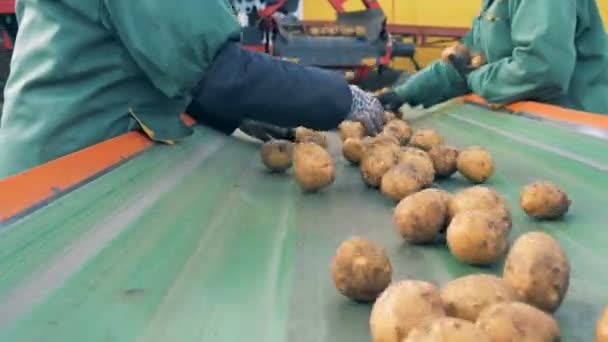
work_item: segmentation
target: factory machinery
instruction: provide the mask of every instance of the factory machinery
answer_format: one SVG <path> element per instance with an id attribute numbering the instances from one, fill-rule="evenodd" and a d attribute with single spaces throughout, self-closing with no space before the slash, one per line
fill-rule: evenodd
<path id="1" fill-rule="evenodd" d="M 246 48 L 263 52 L 307 66 L 313 66 L 342 71 L 348 80 L 370 90 L 374 90 L 391 85 L 404 75 L 398 71 L 389 68 L 391 60 L 396 57 L 409 58 L 417 69 L 420 69 L 414 57 L 415 45 L 392 39 L 391 35 L 387 29 L 387 19 L 378 1 L 374 0 L 362 0 L 365 10 L 347 12 L 343 4 L 348 0 L 327 0 L 336 12 L 336 21 L 313 24 L 301 22 L 295 15 L 300 0 L 273 0 L 262 1 L 232 0 L 235 9 L 239 15 L 243 29 L 243 42 Z"/>

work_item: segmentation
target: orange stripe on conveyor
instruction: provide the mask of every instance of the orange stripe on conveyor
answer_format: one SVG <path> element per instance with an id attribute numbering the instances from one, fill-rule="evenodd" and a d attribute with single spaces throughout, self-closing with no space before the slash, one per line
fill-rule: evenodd
<path id="1" fill-rule="evenodd" d="M 139 132 L 130 132 L 54 160 L 11 177 L 0 180 L 0 222 L 6 221 L 46 202 L 61 193 L 74 187 L 104 172 L 151 147 L 155 143 Z M 189 116 L 183 114 L 182 119 L 187 125 L 191 126 L 196 122 Z"/>
<path id="2" fill-rule="evenodd" d="M 552 119 L 573 124 L 588 126 L 603 129 L 608 129 L 608 115 L 604 115 L 568 109 L 557 106 L 533 102 L 526 101 L 522 102 L 518 102 L 505 106 L 504 108 L 513 112 L 519 112 Z M 488 105 L 484 99 L 476 95 L 468 95 L 463 97 L 463 101 L 471 102 L 484 105 Z"/>

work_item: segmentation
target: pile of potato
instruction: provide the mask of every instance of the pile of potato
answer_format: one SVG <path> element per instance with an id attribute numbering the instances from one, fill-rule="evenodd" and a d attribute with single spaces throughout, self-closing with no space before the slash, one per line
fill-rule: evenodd
<path id="1" fill-rule="evenodd" d="M 344 241 L 339 247 L 331 263 L 331 272 L 336 290 L 353 301 L 374 303 L 369 322 L 373 341 L 380 342 L 453 341 L 557 341 L 560 337 L 559 325 L 551 315 L 559 308 L 568 290 L 570 275 L 570 264 L 560 244 L 547 233 L 532 232 L 521 235 L 509 246 L 509 236 L 513 226 L 510 204 L 493 188 L 479 184 L 487 182 L 495 171 L 494 159 L 488 150 L 478 145 L 461 149 L 445 144 L 445 140 L 437 131 L 430 129 L 414 130 L 407 122 L 387 112 L 385 130 L 373 137 L 367 136 L 363 125 L 357 122 L 343 122 L 339 127 L 343 158 L 350 164 L 358 167 L 363 183 L 378 190 L 397 203 L 393 213 L 394 231 L 409 244 L 434 244 L 444 240 L 452 255 L 461 262 L 475 266 L 493 265 L 505 260 L 502 275 L 472 274 L 455 279 L 439 287 L 427 281 L 411 279 L 392 282 L 393 268 L 385 249 L 361 236 Z M 274 141 L 264 144 L 261 151 L 262 161 L 271 172 L 285 172 L 293 165 L 296 182 L 306 191 L 318 191 L 332 184 L 336 178 L 334 161 L 327 151 L 328 139 L 324 133 L 298 127 L 295 142 Z M 564 190 L 550 182 L 538 181 L 523 187 L 520 196 L 520 207 L 532 220 L 558 220 L 568 212 L 571 202 Z M 435 187 L 436 181 L 452 177 L 457 172 L 473 185 L 453 193 Z M 597 324 L 597 341 L 608 341 L 608 308 Z"/>
<path id="2" fill-rule="evenodd" d="M 345 241 L 338 249 L 333 259 L 331 270 L 336 288 L 344 295 L 356 301 L 374 302 L 369 321 L 373 342 L 434 341 L 501 341 L 548 342 L 558 341 L 560 337 L 559 325 L 551 315 L 559 307 L 568 289 L 570 268 L 567 258 L 557 241 L 546 233 L 532 232 L 523 235 L 517 239 L 507 257 L 502 277 L 488 274 L 473 274 L 450 281 L 441 288 L 430 282 L 412 279 L 401 280 L 391 284 L 392 266 L 384 249 L 365 239 L 358 237 Z M 598 323 L 597 336 L 606 336 L 608 311 Z M 415 239 L 425 240 L 417 235 Z"/>

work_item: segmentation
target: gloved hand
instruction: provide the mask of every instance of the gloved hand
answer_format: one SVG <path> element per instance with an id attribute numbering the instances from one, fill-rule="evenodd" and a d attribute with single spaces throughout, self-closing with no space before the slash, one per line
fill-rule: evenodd
<path id="1" fill-rule="evenodd" d="M 454 54 L 448 56 L 449 61 L 450 63 L 463 78 L 464 78 L 465 80 L 469 73 L 470 73 L 477 68 L 469 64 L 470 60 L 466 60 L 461 56 L 459 56 Z"/>
<path id="2" fill-rule="evenodd" d="M 405 101 L 394 92 L 395 91 L 390 90 L 390 91 L 382 93 L 377 97 L 379 101 L 386 110 L 392 111 L 396 111 L 400 108 L 405 104 Z"/>
<path id="3" fill-rule="evenodd" d="M 244 120 L 239 127 L 240 130 L 246 134 L 254 138 L 261 140 L 262 142 L 266 142 L 274 139 L 294 141 L 295 139 L 295 130 L 291 128 L 285 128 L 273 125 L 251 120 Z"/>
<path id="4" fill-rule="evenodd" d="M 465 80 L 469 73 L 478 68 L 485 63 L 485 61 L 482 55 L 478 53 L 473 54 L 467 47 L 461 44 L 457 44 L 444 50 L 441 55 L 441 59 L 446 63 L 450 63 Z"/>
<path id="5" fill-rule="evenodd" d="M 451 55 L 455 55 L 459 57 L 468 62 L 471 58 L 471 55 L 470 50 L 464 45 L 459 43 L 448 47 L 442 51 L 441 56 L 441 60 L 446 63 L 450 63 L 449 56 Z"/>
<path id="6" fill-rule="evenodd" d="M 361 122 L 369 135 L 375 135 L 381 131 L 384 125 L 384 108 L 377 98 L 365 92 L 358 87 L 351 85 L 350 87 L 352 98 L 351 110 L 346 119 L 347 120 Z"/>

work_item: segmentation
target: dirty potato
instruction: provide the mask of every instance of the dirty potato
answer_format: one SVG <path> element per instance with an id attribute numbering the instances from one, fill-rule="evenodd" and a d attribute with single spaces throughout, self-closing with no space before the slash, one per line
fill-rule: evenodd
<path id="1" fill-rule="evenodd" d="M 378 146 L 366 147 L 360 166 L 360 171 L 364 181 L 369 186 L 377 188 L 380 186 L 382 178 L 397 162 L 397 155 L 394 146 L 386 145 L 376 145 Z"/>
<path id="2" fill-rule="evenodd" d="M 434 284 L 422 281 L 412 280 L 404 280 L 389 286 L 378 298 L 373 306 L 370 317 L 370 327 L 373 342 L 402 342 L 414 327 L 425 322 L 446 316 L 441 301 L 438 288 Z"/>
<path id="3" fill-rule="evenodd" d="M 379 134 L 372 138 L 365 139 L 366 148 L 367 147 L 386 146 L 393 146 L 393 148 L 399 148 L 400 144 L 398 139 L 394 136 L 385 132 L 383 132 Z"/>
<path id="4" fill-rule="evenodd" d="M 394 200 L 398 201 L 418 191 L 423 188 L 423 185 L 415 170 L 402 164 L 395 165 L 387 172 L 382 177 L 380 187 L 382 193 Z"/>
<path id="5" fill-rule="evenodd" d="M 294 152 L 294 170 L 296 180 L 303 190 L 311 192 L 317 191 L 332 184 L 335 179 L 335 170 L 333 160 L 327 151 L 317 144 L 309 143 L 305 143 L 296 145 Z"/>
<path id="6" fill-rule="evenodd" d="M 396 119 L 389 122 L 385 125 L 383 132 L 394 136 L 399 141 L 400 145 L 404 145 L 408 142 L 411 137 L 412 133 L 411 127 L 403 120 Z"/>
<path id="7" fill-rule="evenodd" d="M 428 151 L 432 148 L 436 146 L 443 145 L 444 141 L 443 137 L 436 131 L 431 129 L 421 129 L 416 131 L 415 131 L 413 135 L 410 140 L 410 145 Z"/>
<path id="8" fill-rule="evenodd" d="M 520 342 L 553 342 L 560 341 L 560 332 L 559 327 L 555 319 L 546 313 L 534 307 L 524 303 L 514 302 L 502 302 L 491 306 L 482 311 L 477 320 L 476 326 L 492 337 L 492 341 L 501 342 L 515 341 Z"/>
<path id="9" fill-rule="evenodd" d="M 605 308 L 601 316 L 596 325 L 596 342 L 608 342 L 608 308 Z"/>
<path id="10" fill-rule="evenodd" d="M 387 123 L 393 120 L 399 119 L 399 117 L 394 113 L 390 111 L 385 111 L 384 115 L 385 119 L 386 124 Z"/>
<path id="11" fill-rule="evenodd" d="M 562 217 L 568 210 L 571 203 L 566 193 L 558 186 L 550 182 L 540 181 L 525 186 L 520 195 L 520 205 L 529 217 L 537 219 L 557 219 Z"/>
<path id="12" fill-rule="evenodd" d="M 342 149 L 343 154 L 344 158 L 352 164 L 358 165 L 362 159 L 365 149 L 364 144 L 362 140 L 357 138 L 349 138 L 344 141 Z"/>
<path id="13" fill-rule="evenodd" d="M 508 246 L 508 231 L 503 228 L 501 222 L 492 215 L 483 211 L 465 211 L 457 214 L 451 221 L 448 227 L 446 236 L 448 246 L 450 251 L 456 258 L 465 263 L 473 265 L 490 265 L 500 260 L 504 255 Z"/>
<path id="14" fill-rule="evenodd" d="M 474 186 L 460 191 L 451 197 L 448 207 L 448 214 L 450 221 L 457 213 L 472 210 L 481 210 L 492 214 L 503 223 L 506 230 L 510 230 L 512 225 L 511 212 L 510 206 L 504 197 L 499 194 L 498 192 L 491 188 L 483 186 Z"/>
<path id="15" fill-rule="evenodd" d="M 483 331 L 475 326 L 475 324 L 458 318 L 443 317 L 438 319 L 421 324 L 412 329 L 408 336 L 403 342 L 492 342 L 489 336 Z"/>
<path id="16" fill-rule="evenodd" d="M 424 188 L 432 185 L 435 179 L 435 172 L 434 168 L 433 163 L 429 155 L 424 151 L 418 149 L 412 148 L 402 148 L 399 157 L 399 164 L 406 165 L 415 171 L 422 183 Z"/>
<path id="17" fill-rule="evenodd" d="M 295 143 L 311 143 L 319 145 L 324 148 L 328 148 L 328 142 L 326 134 L 323 132 L 317 131 L 303 127 L 298 127 L 295 131 Z"/>
<path id="18" fill-rule="evenodd" d="M 348 139 L 351 138 L 361 139 L 365 137 L 366 133 L 366 130 L 362 123 L 355 121 L 343 121 L 339 126 L 340 137 L 343 142 Z"/>
<path id="19" fill-rule="evenodd" d="M 453 147 L 444 145 L 436 146 L 431 148 L 428 154 L 432 160 L 435 171 L 436 176 L 439 178 L 446 178 L 452 176 L 457 170 L 457 161 L 459 150 Z"/>
<path id="20" fill-rule="evenodd" d="M 503 278 L 508 285 L 512 287 L 523 301 L 547 312 L 555 312 L 564 298 L 569 287 L 570 265 L 564 252 L 559 243 L 549 235 L 543 232 L 531 232 L 520 236 L 514 243 L 506 259 L 503 274 Z"/>
<path id="21" fill-rule="evenodd" d="M 441 290 L 441 297 L 445 307 L 446 313 L 449 316 L 475 322 L 481 311 L 494 304 L 502 302 L 509 302 L 518 300 L 516 293 L 503 279 L 494 275 L 484 274 L 477 274 L 458 278 L 447 283 Z"/>
<path id="22" fill-rule="evenodd" d="M 448 47 L 441 52 L 441 60 L 446 63 L 451 63 L 449 59 L 449 55 L 454 55 L 461 58 L 463 60 L 469 62 L 471 58 L 471 53 L 469 49 L 464 45 L 460 43 L 457 43 Z"/>
<path id="23" fill-rule="evenodd" d="M 493 175 L 494 171 L 494 161 L 489 151 L 482 147 L 478 146 L 474 146 L 465 149 L 460 152 L 457 159 L 457 169 L 465 178 L 474 183 L 478 184 L 483 183 Z"/>
<path id="24" fill-rule="evenodd" d="M 433 189 L 427 189 L 406 197 L 400 201 L 393 213 L 393 220 L 395 229 L 399 235 L 403 237 L 406 241 L 413 243 L 426 243 L 434 241 L 437 236 L 444 226 L 447 216 L 447 210 L 442 193 Z"/>
<path id="25" fill-rule="evenodd" d="M 263 164 L 272 172 L 284 172 L 292 166 L 293 156 L 293 145 L 291 142 L 282 140 L 273 140 L 262 145 L 260 152 Z"/>
<path id="26" fill-rule="evenodd" d="M 392 273 L 392 268 L 389 260 L 383 248 L 376 245 L 370 241 L 360 237 L 355 237 L 342 243 L 337 250 L 331 264 L 331 270 L 334 283 L 338 291 L 345 296 L 355 301 L 366 302 L 370 302 L 375 300 L 381 292 L 385 290 L 391 281 Z"/>

